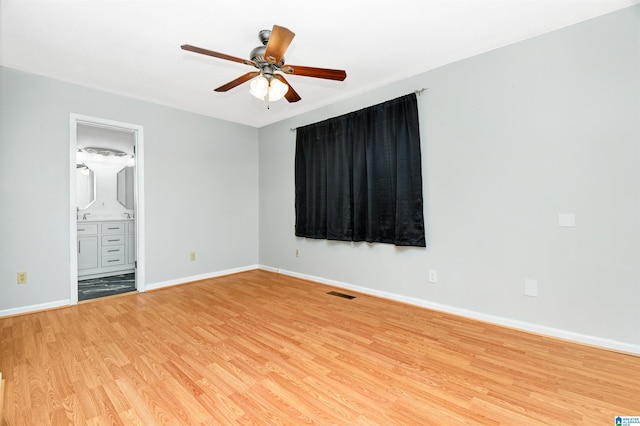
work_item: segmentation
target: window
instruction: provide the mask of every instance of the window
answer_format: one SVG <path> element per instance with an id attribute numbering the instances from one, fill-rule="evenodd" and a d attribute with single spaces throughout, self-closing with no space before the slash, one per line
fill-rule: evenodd
<path id="1" fill-rule="evenodd" d="M 295 168 L 296 200 L 296 235 L 302 237 L 335 240 L 389 243 L 401 246 L 425 246 L 420 142 L 416 94 L 410 94 L 372 107 L 303 127 L 297 129 Z"/>

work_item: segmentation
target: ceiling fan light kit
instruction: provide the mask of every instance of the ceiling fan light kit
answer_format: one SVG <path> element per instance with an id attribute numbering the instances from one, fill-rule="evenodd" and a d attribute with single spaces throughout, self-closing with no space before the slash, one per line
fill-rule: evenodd
<path id="1" fill-rule="evenodd" d="M 296 75 L 342 81 L 346 78 L 346 72 L 342 70 L 300 66 L 285 64 L 284 54 L 296 34 L 286 28 L 274 25 L 272 30 L 263 30 L 259 32 L 258 37 L 262 44 L 251 51 L 249 60 L 236 57 L 186 44 L 181 46 L 182 49 L 255 67 L 258 71 L 249 72 L 215 89 L 216 92 L 225 92 L 241 84 L 251 80 L 250 87 L 250 93 L 259 99 L 264 100 L 266 96 L 269 101 L 276 101 L 284 97 L 289 103 L 299 101 L 301 98 L 280 72 L 291 75 Z"/>
<path id="2" fill-rule="evenodd" d="M 288 91 L 290 87 L 275 78 L 267 79 L 264 75 L 260 75 L 252 80 L 250 86 L 250 93 L 257 98 L 263 101 L 268 94 L 268 101 L 277 101 L 283 98 Z"/>
<path id="3" fill-rule="evenodd" d="M 289 86 L 283 83 L 279 80 L 274 78 L 270 81 L 269 92 L 269 101 L 276 101 L 282 99 L 289 90 Z"/>
<path id="4" fill-rule="evenodd" d="M 256 77 L 251 81 L 250 88 L 250 93 L 257 98 L 263 100 L 268 91 L 269 86 L 269 82 L 264 76 L 260 75 L 260 76 Z"/>

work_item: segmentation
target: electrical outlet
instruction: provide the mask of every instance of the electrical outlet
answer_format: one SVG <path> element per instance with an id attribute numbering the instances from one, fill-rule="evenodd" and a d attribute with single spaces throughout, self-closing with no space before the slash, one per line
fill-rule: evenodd
<path id="1" fill-rule="evenodd" d="M 300 256 L 300 253 L 298 248 L 296 248 L 295 252 L 295 256 L 298 257 Z"/>
<path id="2" fill-rule="evenodd" d="M 196 252 L 190 252 L 190 261 L 195 261 L 196 259 Z"/>
<path id="3" fill-rule="evenodd" d="M 20 284 L 26 284 L 27 282 L 27 272 L 18 272 L 17 275 L 17 283 Z"/>
<path id="4" fill-rule="evenodd" d="M 437 271 L 435 270 L 429 269 L 428 274 L 428 281 L 431 283 L 437 283 Z"/>

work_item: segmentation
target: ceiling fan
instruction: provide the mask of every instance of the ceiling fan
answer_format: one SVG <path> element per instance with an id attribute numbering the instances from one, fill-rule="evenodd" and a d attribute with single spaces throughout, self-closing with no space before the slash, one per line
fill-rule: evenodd
<path id="1" fill-rule="evenodd" d="M 301 98 L 280 72 L 286 74 L 342 81 L 346 78 L 346 72 L 341 70 L 284 64 L 284 54 L 296 34 L 284 27 L 274 25 L 272 30 L 263 30 L 259 32 L 258 36 L 263 45 L 255 48 L 251 51 L 249 60 L 236 57 L 186 44 L 180 47 L 184 50 L 190 51 L 252 66 L 259 70 L 249 72 L 215 89 L 216 92 L 225 92 L 247 81 L 252 80 L 250 93 L 263 100 L 266 95 L 270 101 L 278 100 L 284 96 L 288 102 L 298 102 Z"/>

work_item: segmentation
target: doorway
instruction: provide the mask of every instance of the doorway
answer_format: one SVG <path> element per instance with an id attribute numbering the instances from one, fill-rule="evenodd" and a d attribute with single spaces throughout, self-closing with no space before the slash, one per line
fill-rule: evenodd
<path id="1" fill-rule="evenodd" d="M 144 291 L 144 231 L 143 126 L 71 113 L 70 118 L 70 220 L 70 302 L 75 305 L 79 301 L 129 290 Z M 79 292 L 79 282 L 83 287 Z"/>

